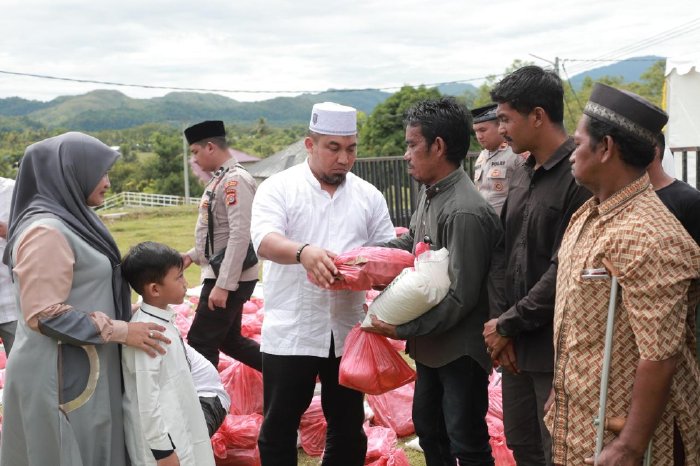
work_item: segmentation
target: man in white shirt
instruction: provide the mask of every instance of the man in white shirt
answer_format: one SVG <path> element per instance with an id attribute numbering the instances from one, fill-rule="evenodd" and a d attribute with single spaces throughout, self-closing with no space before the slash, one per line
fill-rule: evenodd
<path id="1" fill-rule="evenodd" d="M 230 398 L 223 385 L 219 373 L 209 360 L 207 359 L 188 344 L 184 342 L 185 351 L 190 367 L 193 383 L 198 396 L 207 426 L 209 437 L 212 437 L 224 421 L 230 407 Z"/>
<path id="2" fill-rule="evenodd" d="M 18 315 L 18 311 L 9 270 L 4 264 L 0 264 L 0 338 L 2 338 L 4 349 L 7 355 L 9 355 L 14 339 Z M 0 258 L 4 253 L 7 242 L 6 238 L 7 234 L 7 224 L 10 212 L 12 195 L 15 182 L 14 180 L 0 177 Z"/>
<path id="3" fill-rule="evenodd" d="M 268 259 L 264 267 L 265 315 L 262 332 L 264 399 L 264 419 L 258 442 L 263 466 L 296 464 L 297 453 L 296 438 L 300 419 L 312 399 L 317 375 L 322 383 L 322 402 L 328 426 L 323 464 L 349 466 L 364 464 L 367 437 L 363 433 L 363 394 L 338 385 L 338 369 L 345 339 L 351 328 L 363 318 L 364 292 L 325 290 L 334 280 L 337 270 L 333 263 L 335 255 L 353 248 L 386 242 L 395 236 L 385 199 L 375 187 L 350 172 L 356 157 L 356 109 L 328 102 L 314 105 L 305 145 L 309 155 L 307 161 L 274 175 L 260 185 L 253 203 L 251 234 L 258 256 Z M 308 281 L 307 274 L 313 277 L 318 286 Z"/>

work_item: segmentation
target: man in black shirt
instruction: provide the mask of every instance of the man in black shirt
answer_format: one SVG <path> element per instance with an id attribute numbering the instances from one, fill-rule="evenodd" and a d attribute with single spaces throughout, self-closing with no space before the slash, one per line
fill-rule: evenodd
<path id="1" fill-rule="evenodd" d="M 519 466 L 551 465 L 551 439 L 543 421 L 544 405 L 551 391 L 554 358 L 552 328 L 557 268 L 555 258 L 562 237 L 571 216 L 591 194 L 586 189 L 577 185 L 571 173 L 569 158 L 575 147 L 563 125 L 563 88 L 558 75 L 535 66 L 526 66 L 508 75 L 492 89 L 491 96 L 498 105 L 499 130 L 517 154 L 529 150 L 531 154 L 523 164 L 515 169 L 507 198 L 501 213 L 505 236 L 494 253 L 489 281 L 491 320 L 484 326 L 484 336 L 493 360 L 505 368 L 503 379 L 503 405 L 506 440 Z"/>
<path id="2" fill-rule="evenodd" d="M 665 139 L 662 132 L 657 137 L 657 143 L 656 154 L 652 162 L 647 169 L 653 187 L 661 201 L 680 222 L 696 242 L 700 245 L 700 192 L 685 182 L 673 178 L 664 171 L 662 165 L 663 154 L 665 149 Z"/>

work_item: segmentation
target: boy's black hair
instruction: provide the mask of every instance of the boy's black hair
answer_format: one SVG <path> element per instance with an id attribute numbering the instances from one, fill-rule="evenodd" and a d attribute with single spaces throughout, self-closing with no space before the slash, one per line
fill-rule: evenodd
<path id="1" fill-rule="evenodd" d="M 133 246 L 123 258 L 121 265 L 121 271 L 124 278 L 135 291 L 143 296 L 144 287 L 150 283 L 161 283 L 172 267 L 183 268 L 183 259 L 179 252 L 165 244 L 148 241 Z"/>

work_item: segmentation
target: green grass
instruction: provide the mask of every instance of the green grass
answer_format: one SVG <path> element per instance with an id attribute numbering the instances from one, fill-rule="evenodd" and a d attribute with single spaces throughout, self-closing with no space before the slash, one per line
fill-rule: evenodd
<path id="1" fill-rule="evenodd" d="M 197 206 L 179 206 L 175 207 L 144 208 L 136 209 L 116 209 L 106 213 L 123 213 L 127 214 L 117 218 L 104 220 L 114 238 L 122 254 L 126 253 L 130 247 L 143 241 L 157 241 L 168 245 L 179 251 L 184 252 L 190 249 L 194 243 L 194 229 L 197 218 Z M 185 271 L 185 276 L 190 287 L 196 286 L 199 282 L 200 268 L 194 264 Z M 412 466 L 426 466 L 422 453 L 412 450 L 404 449 L 406 454 Z M 316 466 L 320 464 L 320 459 L 306 455 L 300 448 L 297 462 L 301 466 Z M 399 447 L 412 438 L 399 439 Z M 408 362 L 413 366 L 412 361 Z"/>
<path id="2" fill-rule="evenodd" d="M 166 244 L 181 252 L 185 252 L 194 246 L 194 230 L 197 218 L 197 206 L 176 206 L 174 207 L 167 207 L 132 209 L 116 209 L 105 213 L 127 213 L 123 217 L 112 219 L 106 219 L 105 223 L 112 234 L 123 256 L 129 248 L 143 241 L 154 241 Z M 190 288 L 200 284 L 200 267 L 193 263 L 184 273 Z"/>

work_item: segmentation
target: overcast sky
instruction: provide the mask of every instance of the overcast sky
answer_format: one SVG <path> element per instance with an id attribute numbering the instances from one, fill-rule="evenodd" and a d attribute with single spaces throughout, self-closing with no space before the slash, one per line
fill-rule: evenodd
<path id="1" fill-rule="evenodd" d="M 533 54 L 551 61 L 560 56 L 569 75 L 607 63 L 572 61 L 602 58 L 624 58 L 650 54 L 679 58 L 700 59 L 700 10 L 697 0 L 594 0 L 586 1 L 502 0 L 403 0 L 395 3 L 385 0 L 294 1 L 270 0 L 2 0 L 0 7 L 0 71 L 155 86 L 256 91 L 319 91 L 331 88 L 382 88 L 469 80 L 478 86 L 488 74 L 500 74 L 515 59 L 531 60 L 545 67 L 549 64 L 529 56 Z M 132 97 L 147 98 L 172 92 L 164 89 L 144 89 L 13 76 L 0 72 L 0 97 L 17 96 L 39 100 L 84 93 L 94 89 L 117 89 Z M 219 93 L 238 100 L 259 100 L 281 95 L 272 93 Z"/>

